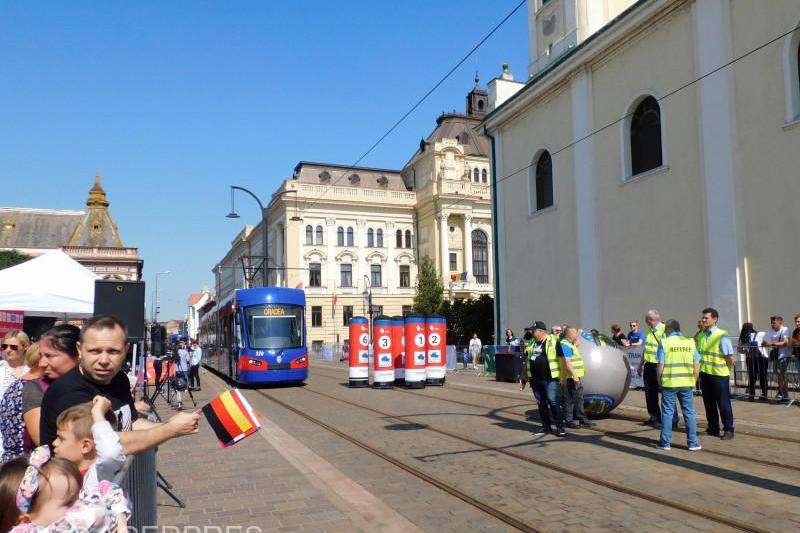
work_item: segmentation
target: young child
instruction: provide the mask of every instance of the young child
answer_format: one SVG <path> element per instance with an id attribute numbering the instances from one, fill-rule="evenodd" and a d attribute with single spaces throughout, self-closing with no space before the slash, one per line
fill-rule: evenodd
<path id="1" fill-rule="evenodd" d="M 62 531 L 77 531 L 95 533 L 124 533 L 127 529 L 126 524 L 129 516 L 128 503 L 119 487 L 104 480 L 94 489 L 81 490 L 82 479 L 78 468 L 67 460 L 56 458 L 51 459 L 49 447 L 41 446 L 33 451 L 29 459 L 21 457 L 4 464 L 0 470 L 0 529 L 17 533 L 52 533 Z"/>
<path id="2" fill-rule="evenodd" d="M 91 488 L 97 486 L 100 481 L 113 481 L 122 468 L 125 460 L 118 434 L 106 418 L 110 413 L 112 421 L 111 402 L 103 396 L 95 396 L 91 402 L 76 405 L 62 412 L 57 419 L 57 437 L 53 444 L 55 456 L 69 461 L 78 467 L 83 477 L 83 488 Z"/>

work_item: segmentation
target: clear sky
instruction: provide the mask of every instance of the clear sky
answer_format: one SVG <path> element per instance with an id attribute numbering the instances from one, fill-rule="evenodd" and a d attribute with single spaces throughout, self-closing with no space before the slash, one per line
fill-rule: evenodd
<path id="1" fill-rule="evenodd" d="M 244 224 L 260 220 L 256 203 L 244 195 L 237 198 L 238 221 L 224 218 L 230 207 L 229 184 L 237 184 L 253 190 L 265 201 L 300 160 L 351 164 L 478 41 L 517 4 L 519 0 L 401 1 L 136 1 L 0 1 L 0 206 L 82 209 L 95 174 L 99 171 L 125 246 L 137 246 L 143 259 L 149 311 L 155 272 L 171 270 L 159 280 L 160 319 L 184 318 L 188 295 L 214 283 L 211 270 Z M 524 79 L 527 65 L 526 7 L 522 8 L 361 165 L 400 169 L 445 110 L 463 111 L 476 69 L 485 85 L 507 61 L 517 79 Z"/>

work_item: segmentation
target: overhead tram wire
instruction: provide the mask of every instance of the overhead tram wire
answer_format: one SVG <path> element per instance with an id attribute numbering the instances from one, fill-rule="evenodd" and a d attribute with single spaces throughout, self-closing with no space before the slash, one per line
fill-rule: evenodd
<path id="1" fill-rule="evenodd" d="M 710 76 L 724 69 L 782 39 L 795 32 L 800 30 L 800 24 L 794 28 L 746 52 L 741 55 L 682 85 L 660 97 L 656 98 L 656 101 L 661 102 L 667 99 Z M 579 138 L 552 152 L 551 151 L 551 158 L 587 139 L 608 129 L 633 116 L 634 112 L 630 112 Z M 483 197 L 473 194 L 467 194 L 450 204 L 441 207 L 434 212 L 434 216 L 441 213 L 445 209 L 451 208 L 459 204 L 468 199 L 479 199 Z M 503 182 L 518 174 L 535 166 L 535 163 L 531 163 L 495 180 L 497 184 Z"/>
<path id="2" fill-rule="evenodd" d="M 482 38 L 438 81 L 406 112 L 384 133 L 353 163 L 344 169 L 336 180 L 332 180 L 318 197 L 304 207 L 304 210 L 308 210 L 315 205 L 327 194 L 331 187 L 335 186 L 344 178 L 345 174 L 354 169 L 398 127 L 402 123 L 437 89 L 480 48 L 483 44 L 507 22 L 520 8 L 526 4 L 527 0 L 522 0 L 502 19 Z"/>

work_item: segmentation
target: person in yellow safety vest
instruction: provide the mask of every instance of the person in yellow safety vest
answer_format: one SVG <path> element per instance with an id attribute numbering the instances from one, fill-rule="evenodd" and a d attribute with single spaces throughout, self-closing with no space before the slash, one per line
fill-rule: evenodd
<path id="1" fill-rule="evenodd" d="M 657 349 L 663 335 L 664 327 L 658 310 L 652 309 L 646 313 L 645 321 L 648 326 L 643 347 L 643 363 L 639 366 L 638 374 L 643 377 L 646 403 L 649 419 L 644 424 L 660 427 L 662 418 L 659 402 L 659 393 L 660 387 L 657 370 Z M 672 423 L 674 430 L 678 424 L 678 415 L 675 411 Z"/>
<path id="2" fill-rule="evenodd" d="M 555 435 L 561 437 L 566 435 L 563 423 L 559 382 L 562 374 L 560 359 L 557 354 L 558 339 L 557 335 L 548 335 L 546 325 L 540 321 L 536 321 L 531 325 L 532 337 L 531 341 L 525 349 L 526 357 L 525 368 L 520 378 L 520 391 L 524 389 L 527 378 L 536 399 L 542 426 L 536 434 L 540 436 L 553 433 L 553 422 L 556 427 Z"/>
<path id="3" fill-rule="evenodd" d="M 719 316 L 716 309 L 710 307 L 703 310 L 701 320 L 705 329 L 697 335 L 697 347 L 701 357 L 699 378 L 708 426 L 705 433 L 714 436 L 720 436 L 720 418 L 722 419 L 723 431 L 722 440 L 729 440 L 734 438 L 734 424 L 732 407 L 730 399 L 730 371 L 733 366 L 734 353 L 729 337 L 728 331 L 722 329 L 717 326 Z"/>
<path id="4" fill-rule="evenodd" d="M 657 348 L 658 379 L 661 385 L 661 406 L 662 420 L 660 438 L 657 448 L 668 451 L 671 447 L 672 429 L 671 419 L 676 410 L 676 401 L 680 402 L 686 428 L 688 450 L 697 451 L 702 449 L 697 437 L 697 428 L 693 395 L 693 389 L 700 370 L 700 356 L 693 338 L 682 336 L 679 321 L 670 319 L 666 322 L 662 338 Z"/>
<path id="5" fill-rule="evenodd" d="M 572 428 L 578 428 L 582 425 L 588 427 L 595 426 L 584 413 L 583 388 L 582 380 L 585 375 L 585 368 L 581 353 L 578 346 L 584 341 L 575 326 L 566 326 L 564 337 L 561 341 L 560 346 L 563 356 L 563 370 L 561 376 L 561 385 L 563 389 L 564 401 L 564 414 L 567 427 Z"/>

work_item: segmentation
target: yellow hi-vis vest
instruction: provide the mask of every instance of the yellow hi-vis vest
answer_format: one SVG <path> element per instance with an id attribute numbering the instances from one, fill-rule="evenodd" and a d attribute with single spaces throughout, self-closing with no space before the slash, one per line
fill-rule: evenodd
<path id="1" fill-rule="evenodd" d="M 664 366 L 661 383 L 662 387 L 669 388 L 689 388 L 694 387 L 695 383 L 694 374 L 694 356 L 696 349 L 695 341 L 691 338 L 679 335 L 663 337 L 661 343 L 664 354 Z"/>
<path id="2" fill-rule="evenodd" d="M 710 336 L 704 331 L 699 334 L 697 338 L 697 349 L 701 357 L 700 368 L 700 372 L 717 376 L 730 376 L 730 371 L 721 348 L 721 342 L 722 338 L 728 335 L 727 331 L 717 327 Z"/>
<path id="3" fill-rule="evenodd" d="M 572 350 L 572 355 L 570 359 L 573 371 L 572 372 L 572 377 L 582 378 L 585 374 L 585 369 L 581 354 L 578 348 L 570 342 L 565 339 L 561 341 L 562 345 L 566 346 Z"/>
<path id="4" fill-rule="evenodd" d="M 654 330 L 650 327 L 645 339 L 645 344 L 643 354 L 644 362 L 657 363 L 657 352 L 658 344 L 661 342 L 665 326 L 663 322 Z"/>
<path id="5" fill-rule="evenodd" d="M 557 337 L 549 334 L 544 345 L 544 354 L 547 358 L 551 375 L 551 379 L 560 379 L 561 373 L 560 363 L 557 357 L 557 352 L 556 348 L 558 341 Z M 531 341 L 525 350 L 528 358 L 528 377 L 532 379 L 533 355 L 533 350 L 535 342 L 535 339 L 531 339 Z"/>

